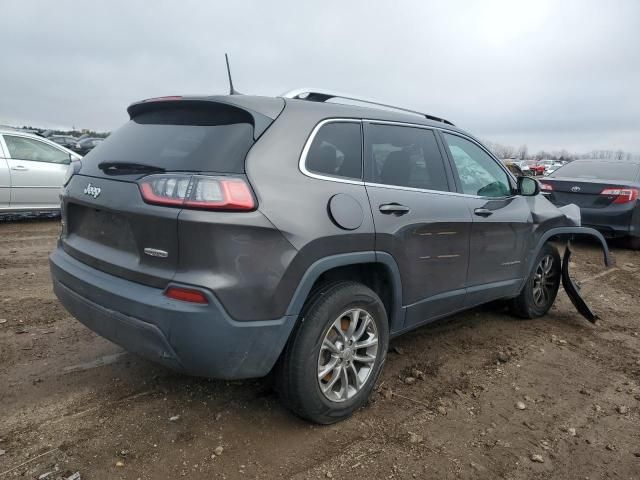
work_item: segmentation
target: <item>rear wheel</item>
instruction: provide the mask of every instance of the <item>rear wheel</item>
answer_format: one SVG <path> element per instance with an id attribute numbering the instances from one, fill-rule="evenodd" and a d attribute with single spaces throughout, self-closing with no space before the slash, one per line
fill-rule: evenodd
<path id="1" fill-rule="evenodd" d="M 543 246 L 536 259 L 533 270 L 524 287 L 519 296 L 512 300 L 509 306 L 512 313 L 518 317 L 530 319 L 540 317 L 546 314 L 553 304 L 557 295 L 561 278 L 561 262 L 558 249 L 548 243 Z"/>
<path id="2" fill-rule="evenodd" d="M 279 393 L 284 404 L 301 417 L 322 424 L 329 424 L 344 419 L 366 403 L 384 364 L 388 343 L 388 322 L 384 306 L 375 292 L 363 285 L 353 282 L 341 282 L 318 289 L 305 308 L 300 324 L 294 332 L 277 367 L 276 380 Z"/>

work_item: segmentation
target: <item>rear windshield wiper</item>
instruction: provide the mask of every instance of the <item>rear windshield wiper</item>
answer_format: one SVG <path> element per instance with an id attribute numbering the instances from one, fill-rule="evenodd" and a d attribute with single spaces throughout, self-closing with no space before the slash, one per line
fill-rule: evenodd
<path id="1" fill-rule="evenodd" d="M 165 169 L 149 165 L 126 162 L 103 162 L 97 165 L 105 174 L 112 175 L 122 175 L 144 173 L 160 173 L 165 172 Z"/>

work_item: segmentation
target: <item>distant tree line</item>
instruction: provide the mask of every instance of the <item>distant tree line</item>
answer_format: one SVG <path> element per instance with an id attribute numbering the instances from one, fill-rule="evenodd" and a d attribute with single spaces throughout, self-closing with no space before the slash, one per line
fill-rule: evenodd
<path id="1" fill-rule="evenodd" d="M 581 154 L 570 152 L 565 149 L 557 151 L 549 151 L 541 150 L 534 154 L 529 152 L 526 144 L 519 147 L 515 147 L 485 140 L 483 140 L 484 145 L 495 155 L 499 158 L 504 159 L 531 160 L 541 160 L 546 159 L 551 160 L 570 161 L 578 159 L 586 159 L 625 160 L 640 159 L 640 155 L 633 154 L 622 150 L 595 150 Z"/>

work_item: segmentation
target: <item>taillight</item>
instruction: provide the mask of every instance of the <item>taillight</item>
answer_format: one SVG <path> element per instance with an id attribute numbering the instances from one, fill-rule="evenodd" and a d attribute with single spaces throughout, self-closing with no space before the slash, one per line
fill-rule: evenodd
<path id="1" fill-rule="evenodd" d="M 613 203 L 616 204 L 622 204 L 632 202 L 638 200 L 638 189 L 632 188 L 606 188 L 599 194 L 606 196 L 615 197 Z"/>
<path id="2" fill-rule="evenodd" d="M 159 174 L 145 177 L 138 182 L 142 197 L 146 203 L 158 205 L 209 210 L 236 211 L 250 211 L 256 209 L 256 203 L 249 184 L 243 178 L 233 177 L 197 175 L 181 174 Z"/>
<path id="3" fill-rule="evenodd" d="M 547 192 L 553 191 L 553 187 L 551 184 L 540 181 L 540 187 L 541 191 L 549 191 Z"/>
<path id="4" fill-rule="evenodd" d="M 165 296 L 177 300 L 193 303 L 204 304 L 209 304 L 205 294 L 198 290 L 171 286 L 164 292 Z"/>

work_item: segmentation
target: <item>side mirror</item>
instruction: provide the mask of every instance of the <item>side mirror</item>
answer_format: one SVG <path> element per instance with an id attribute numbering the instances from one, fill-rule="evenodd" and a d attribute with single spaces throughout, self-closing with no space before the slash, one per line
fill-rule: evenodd
<path id="1" fill-rule="evenodd" d="M 538 182 L 534 178 L 526 176 L 522 176 L 517 178 L 518 193 L 523 196 L 537 196 L 540 192 L 540 187 Z"/>

